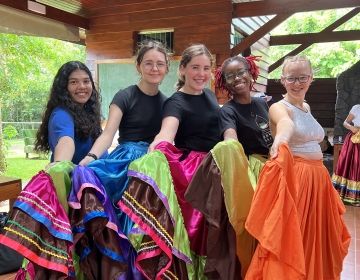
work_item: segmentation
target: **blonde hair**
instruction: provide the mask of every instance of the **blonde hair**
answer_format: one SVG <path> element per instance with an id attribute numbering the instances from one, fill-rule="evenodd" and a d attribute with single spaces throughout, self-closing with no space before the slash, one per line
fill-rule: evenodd
<path id="1" fill-rule="evenodd" d="M 284 71 L 287 65 L 292 62 L 303 62 L 307 63 L 310 69 L 312 75 L 313 73 L 313 71 L 312 66 L 310 61 L 306 56 L 302 55 L 297 55 L 293 56 L 289 56 L 284 59 L 282 66 L 282 74 L 284 74 Z"/>

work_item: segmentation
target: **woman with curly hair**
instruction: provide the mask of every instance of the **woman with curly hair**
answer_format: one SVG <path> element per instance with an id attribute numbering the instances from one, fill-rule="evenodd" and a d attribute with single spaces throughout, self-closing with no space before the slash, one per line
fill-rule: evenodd
<path id="1" fill-rule="evenodd" d="M 206 218 L 209 225 L 209 239 L 219 247 L 208 247 L 207 254 L 207 271 L 216 271 L 220 279 L 239 279 L 239 272 L 244 279 L 256 247 L 257 241 L 244 229 L 245 221 L 250 209 L 255 187 L 262 167 L 267 158 L 272 141 L 269 127 L 268 108 L 266 101 L 260 97 L 251 97 L 251 92 L 254 81 L 258 78 L 259 71 L 255 61 L 259 59 L 253 56 L 247 57 L 235 56 L 226 59 L 216 72 L 215 79 L 216 87 L 227 92 L 230 98 L 228 102 L 222 106 L 219 112 L 219 125 L 221 137 L 225 140 L 214 146 L 199 168 L 185 194 L 185 198 L 190 202 L 192 206 L 202 212 Z M 221 224 L 211 226 L 220 218 Z M 228 250 L 222 248 L 233 248 Z M 221 213 L 221 217 L 216 213 Z"/>
<path id="2" fill-rule="evenodd" d="M 42 123 L 37 133 L 35 145 L 35 150 L 41 152 L 47 152 L 51 151 L 51 162 L 66 160 L 71 161 L 77 165 L 86 155 L 90 150 L 95 140 L 101 133 L 101 125 L 100 102 L 99 94 L 95 86 L 90 70 L 82 62 L 76 61 L 70 61 L 61 66 L 54 79 L 46 109 L 42 119 Z"/>

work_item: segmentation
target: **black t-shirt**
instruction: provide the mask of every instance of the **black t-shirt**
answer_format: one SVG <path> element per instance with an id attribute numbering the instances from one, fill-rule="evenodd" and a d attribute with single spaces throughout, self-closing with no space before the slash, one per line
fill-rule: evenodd
<path id="1" fill-rule="evenodd" d="M 250 104 L 240 104 L 232 100 L 223 105 L 220 111 L 219 123 L 221 135 L 223 135 L 226 129 L 233 128 L 237 133 L 238 140 L 243 146 L 246 155 L 255 154 L 253 153 L 267 155 L 273 142 L 269 126 L 268 111 L 268 107 L 266 102 L 262 98 L 252 97 Z"/>
<path id="2" fill-rule="evenodd" d="M 176 117 L 179 121 L 179 127 L 175 139 L 175 143 L 176 147 L 190 150 L 207 152 L 213 148 L 220 140 L 220 133 L 218 123 L 218 112 L 220 108 L 217 102 L 215 95 L 211 90 L 205 89 L 201 95 L 191 95 L 179 91 L 174 93 L 165 103 L 164 108 L 164 113 L 163 117 L 171 116 Z"/>
<path id="3" fill-rule="evenodd" d="M 160 91 L 154 96 L 147 95 L 141 91 L 137 85 L 133 85 L 116 93 L 111 103 L 116 105 L 122 110 L 123 114 L 119 129 L 119 136 L 118 141 L 119 143 L 127 141 L 142 141 L 150 143 L 154 140 L 154 137 L 160 132 L 162 117 L 162 108 L 166 98 Z"/>

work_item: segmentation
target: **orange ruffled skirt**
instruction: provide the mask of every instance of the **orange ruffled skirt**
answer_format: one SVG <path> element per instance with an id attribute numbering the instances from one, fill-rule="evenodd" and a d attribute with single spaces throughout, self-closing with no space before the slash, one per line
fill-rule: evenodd
<path id="1" fill-rule="evenodd" d="M 347 253 L 350 241 L 350 236 L 342 217 L 345 212 L 345 208 L 331 182 L 329 174 L 321 160 L 308 160 L 298 157 L 293 158 L 287 145 L 281 145 L 278 157 L 266 163 L 261 173 L 250 211 L 246 223 L 246 228 L 259 242 L 258 246 L 245 279 L 272 279 L 276 280 L 301 279 L 313 280 L 330 279 L 340 279 L 343 261 Z"/>

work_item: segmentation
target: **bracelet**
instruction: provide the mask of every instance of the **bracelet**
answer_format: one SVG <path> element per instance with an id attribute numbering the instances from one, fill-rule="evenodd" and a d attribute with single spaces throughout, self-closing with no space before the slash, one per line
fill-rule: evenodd
<path id="1" fill-rule="evenodd" d="M 91 157 L 95 160 L 99 159 L 98 158 L 95 154 L 89 152 L 87 155 L 87 156 Z"/>

